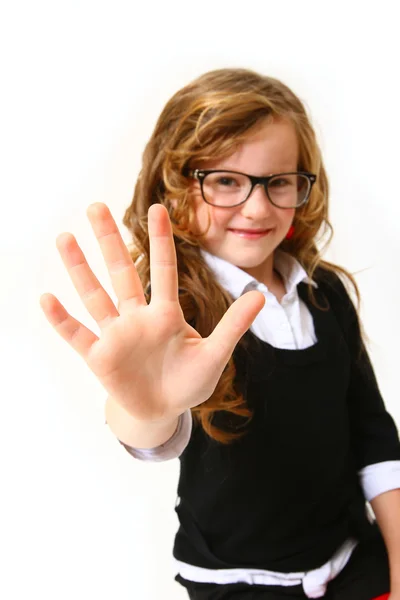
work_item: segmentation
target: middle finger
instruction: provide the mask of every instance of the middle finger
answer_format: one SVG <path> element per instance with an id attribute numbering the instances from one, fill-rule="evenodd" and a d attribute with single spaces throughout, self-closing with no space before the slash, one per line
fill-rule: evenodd
<path id="1" fill-rule="evenodd" d="M 120 302 L 120 306 L 124 303 L 128 303 L 136 305 L 147 305 L 140 279 L 128 249 L 125 244 L 110 211 L 106 205 L 102 203 L 94 203 L 88 207 L 87 214 L 99 244 L 107 266 L 111 279 L 113 288 Z"/>

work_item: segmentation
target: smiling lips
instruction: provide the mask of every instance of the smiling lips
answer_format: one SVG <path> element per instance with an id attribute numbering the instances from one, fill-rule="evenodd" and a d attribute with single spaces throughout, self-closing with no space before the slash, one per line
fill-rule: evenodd
<path id="1" fill-rule="evenodd" d="M 245 230 L 233 229 L 229 229 L 231 232 L 241 237 L 249 238 L 250 239 L 254 239 L 259 238 L 268 234 L 271 230 L 272 229 L 262 230 Z"/>
<path id="2" fill-rule="evenodd" d="M 268 232 L 271 229 L 263 229 L 265 230 L 259 229 L 230 229 L 230 231 L 232 231 L 244 233 L 250 233 L 259 234 Z"/>

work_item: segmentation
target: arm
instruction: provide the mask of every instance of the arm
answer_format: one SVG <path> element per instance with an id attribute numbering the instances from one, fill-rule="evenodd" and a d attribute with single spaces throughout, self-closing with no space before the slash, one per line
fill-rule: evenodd
<path id="1" fill-rule="evenodd" d="M 384 540 L 388 552 L 390 568 L 390 584 L 392 597 L 400 597 L 400 489 L 395 489 L 379 495 L 370 501 Z"/>
<path id="2" fill-rule="evenodd" d="M 339 280 L 337 290 L 341 300 L 337 307 L 351 358 L 351 371 L 348 392 L 348 405 L 352 447 L 365 497 L 370 503 L 385 542 L 389 558 L 391 578 L 392 599 L 400 600 L 400 443 L 396 424 L 386 409 L 369 356 L 361 336 L 360 326 L 355 308 L 343 285 Z"/>
<path id="3" fill-rule="evenodd" d="M 167 421 L 153 423 L 137 421 L 109 396 L 106 405 L 106 422 L 122 446 L 134 457 L 143 461 L 159 462 L 169 460 L 180 456 L 189 442 L 192 428 L 192 420 L 190 408 L 177 418 Z"/>
<path id="4" fill-rule="evenodd" d="M 359 474 L 365 497 L 370 503 L 388 551 L 391 580 L 391 589 L 397 596 L 397 600 L 400 600 L 400 461 L 387 461 L 365 467 Z M 396 596 L 392 595 L 392 600 L 396 600 Z"/>
<path id="5" fill-rule="evenodd" d="M 367 467 L 390 461 L 400 461 L 400 441 L 396 425 L 392 417 L 386 409 L 377 381 L 371 361 L 361 335 L 360 326 L 357 313 L 350 297 L 338 276 L 330 284 L 329 298 L 334 312 L 341 326 L 350 356 L 350 373 L 347 394 L 347 402 L 350 428 L 351 432 L 351 446 L 357 468 L 360 473 L 368 474 Z M 382 488 L 380 492 L 386 491 Z"/>
<path id="6" fill-rule="evenodd" d="M 192 428 L 192 418 L 190 408 L 179 417 L 177 426 L 174 434 L 165 442 L 154 447 L 143 449 L 127 445 L 120 441 L 129 454 L 138 459 L 143 461 L 154 462 L 162 462 L 179 457 L 184 451 L 190 440 Z"/>
<path id="7" fill-rule="evenodd" d="M 133 417 L 119 404 L 109 395 L 106 403 L 105 412 L 107 424 L 120 441 L 128 445 L 137 446 L 141 448 L 149 448 L 163 443 L 173 434 L 176 429 L 178 421 L 178 417 L 170 419 L 158 421 L 138 421 Z"/>
<path id="8" fill-rule="evenodd" d="M 358 323 L 354 321 L 350 327 L 349 346 L 352 361 L 350 382 L 348 392 L 348 404 L 352 441 L 352 447 L 358 469 L 363 473 L 365 485 L 368 481 L 368 473 L 371 473 L 373 465 L 391 462 L 397 463 L 400 459 L 400 445 L 398 431 L 393 418 L 386 409 L 369 356 L 360 335 Z M 383 466 L 380 471 L 382 490 L 376 489 L 377 483 L 375 478 L 373 494 L 377 495 L 380 491 L 386 491 L 391 488 L 391 483 L 383 472 Z M 393 464 L 393 474 L 398 483 L 399 480 L 398 470 L 396 475 L 396 466 Z"/>

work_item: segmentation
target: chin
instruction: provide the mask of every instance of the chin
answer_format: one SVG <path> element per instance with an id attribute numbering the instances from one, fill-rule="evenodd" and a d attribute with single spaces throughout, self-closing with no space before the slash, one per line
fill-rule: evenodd
<path id="1" fill-rule="evenodd" d="M 272 254 L 274 252 L 270 252 L 259 257 L 244 257 L 243 254 L 230 254 L 225 260 L 234 264 L 240 268 L 244 269 L 247 268 L 256 268 L 264 264 Z"/>

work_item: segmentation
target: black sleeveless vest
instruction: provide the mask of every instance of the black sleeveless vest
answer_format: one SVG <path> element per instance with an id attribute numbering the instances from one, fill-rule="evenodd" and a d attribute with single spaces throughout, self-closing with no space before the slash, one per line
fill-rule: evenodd
<path id="1" fill-rule="evenodd" d="M 338 547 L 349 537 L 366 538 L 373 529 L 366 515 L 366 506 L 357 471 L 364 465 L 358 451 L 363 445 L 359 425 L 364 417 L 358 406 L 363 404 L 353 398 L 360 373 L 353 375 L 355 361 L 354 352 L 360 341 L 350 341 L 352 304 L 339 279 L 330 275 L 330 284 L 316 278 L 319 286 L 314 292 L 319 304 L 330 309 L 321 311 L 310 302 L 305 282 L 298 285 L 298 292 L 313 316 L 317 344 L 302 350 L 277 349 L 259 339 L 250 330 L 246 334 L 250 350 L 235 348 L 234 357 L 237 373 L 237 383 L 255 417 L 244 427 L 245 437 L 228 445 L 222 445 L 205 434 L 200 425 L 194 425 L 190 442 L 180 457 L 179 504 L 175 507 L 180 524 L 174 543 L 173 554 L 177 559 L 190 564 L 211 569 L 256 568 L 282 572 L 306 571 L 316 568 L 330 559 Z M 395 424 L 385 409 L 368 358 L 364 356 L 360 372 L 364 373 L 375 410 L 379 411 L 384 449 L 380 445 L 376 462 L 400 459 L 400 447 Z M 220 410 L 212 422 L 222 429 L 235 430 L 247 421 Z"/>

